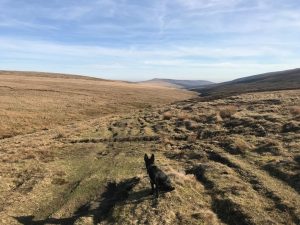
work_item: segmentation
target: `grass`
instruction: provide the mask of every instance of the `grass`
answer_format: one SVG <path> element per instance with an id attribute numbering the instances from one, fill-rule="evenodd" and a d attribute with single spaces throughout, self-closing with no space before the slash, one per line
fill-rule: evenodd
<path id="1" fill-rule="evenodd" d="M 232 105 L 230 106 L 225 106 L 219 109 L 219 114 L 223 119 L 232 117 L 237 111 L 237 107 Z"/>
<path id="2" fill-rule="evenodd" d="M 163 119 L 166 120 L 170 120 L 172 117 L 172 113 L 170 112 L 167 112 L 163 113 Z"/>
<path id="3" fill-rule="evenodd" d="M 225 138 L 227 139 L 222 140 L 221 146 L 227 151 L 232 154 L 244 154 L 247 152 L 251 151 L 253 148 L 253 146 L 242 138 L 243 137 L 237 136 L 232 136 L 229 138 Z"/>
<path id="4" fill-rule="evenodd" d="M 253 76 L 227 82 L 217 84 L 205 87 L 194 88 L 194 90 L 198 91 L 201 95 L 207 97 L 207 99 L 225 98 L 229 96 L 238 95 L 245 93 L 264 92 L 270 91 L 269 92 L 281 90 L 296 90 L 300 88 L 300 69 L 292 69 L 294 70 L 289 70 L 270 73 Z"/>
<path id="5" fill-rule="evenodd" d="M 289 109 L 291 114 L 295 116 L 299 116 L 300 114 L 300 106 L 291 106 Z"/>
<path id="6" fill-rule="evenodd" d="M 1 97 L 0 102 L 0 138 L 6 138 L 21 134 L 32 133 L 43 129 L 44 130 L 55 128 L 59 125 L 64 125 L 93 118 L 109 115 L 127 113 L 139 109 L 146 109 L 195 96 L 194 93 L 182 90 L 172 88 L 130 83 L 125 82 L 96 79 L 86 77 L 66 76 L 54 74 L 45 74 L 14 72 L 2 72 L 0 74 L 0 93 Z"/>
<path id="7" fill-rule="evenodd" d="M 35 224 L 210 224 L 221 224 L 299 224 L 300 207 L 298 178 L 299 168 L 299 135 L 296 130 L 298 125 L 294 115 L 289 112 L 291 98 L 294 105 L 299 105 L 299 90 L 248 94 L 206 102 L 196 99 L 164 105 L 163 100 L 156 99 L 154 105 L 149 108 L 142 104 L 137 104 L 138 110 L 131 112 L 131 108 L 126 101 L 118 104 L 124 108 L 129 107 L 129 111 L 118 111 L 118 114 L 82 114 L 74 109 L 74 116 L 78 116 L 77 120 L 61 117 L 63 121 L 68 121 L 65 126 L 52 121 L 53 128 L 42 126 L 36 126 L 36 131 L 32 133 L 25 129 L 23 134 L 0 140 L 0 164 L 1 168 L 0 197 L 0 224 L 24 225 Z M 161 194 L 158 201 L 150 193 L 151 188 L 142 157 L 146 154 L 155 153 L 156 163 L 171 179 L 176 189 L 172 192 Z M 236 105 L 238 101 L 239 107 L 238 112 L 222 119 L 219 111 L 226 105 Z M 28 100 L 28 108 L 22 105 L 25 116 L 36 107 L 42 106 Z M 83 90 L 92 96 L 100 93 L 89 86 L 89 91 Z M 16 118 L 20 116 L 13 113 L 18 107 L 11 107 L 11 112 Z M 32 118 L 26 122 L 30 126 L 36 121 Z M 30 82 L 41 77 L 27 77 Z M 73 91 L 81 92 L 82 87 L 77 86 Z M 83 80 L 69 77 L 70 82 Z M 169 118 L 164 118 L 164 113 L 170 113 Z M 293 126 L 282 128 L 293 121 Z M 268 104 L 275 99 L 277 104 Z M 163 89 L 172 93 L 174 89 Z M 263 129 L 267 135 L 260 135 Z M 92 82 L 88 79 L 82 82 Z M 131 84 L 125 88 L 131 88 Z M 153 107 L 158 104 L 158 108 Z"/>

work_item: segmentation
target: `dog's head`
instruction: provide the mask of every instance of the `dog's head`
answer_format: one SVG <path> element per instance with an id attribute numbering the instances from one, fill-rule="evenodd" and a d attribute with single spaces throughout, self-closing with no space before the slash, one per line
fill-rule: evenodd
<path id="1" fill-rule="evenodd" d="M 155 161 L 154 154 L 152 154 L 150 158 L 149 158 L 147 154 L 145 154 L 144 157 L 145 164 L 147 169 L 152 165 L 154 164 L 154 159 Z"/>

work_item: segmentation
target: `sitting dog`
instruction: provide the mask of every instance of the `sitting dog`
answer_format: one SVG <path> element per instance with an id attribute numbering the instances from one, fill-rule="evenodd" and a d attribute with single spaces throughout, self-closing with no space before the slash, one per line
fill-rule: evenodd
<path id="1" fill-rule="evenodd" d="M 148 175 L 149 175 L 152 190 L 153 194 L 155 189 L 156 197 L 157 198 L 158 198 L 159 190 L 164 191 L 172 191 L 175 189 L 171 184 L 170 178 L 161 170 L 155 165 L 154 164 L 154 155 L 153 153 L 149 159 L 147 154 L 145 154 L 144 159 Z"/>

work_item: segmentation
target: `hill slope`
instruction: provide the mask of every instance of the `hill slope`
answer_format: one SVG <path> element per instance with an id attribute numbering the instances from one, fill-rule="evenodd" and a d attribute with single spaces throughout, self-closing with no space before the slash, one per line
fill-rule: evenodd
<path id="1" fill-rule="evenodd" d="M 209 86 L 210 87 L 200 87 L 193 89 L 201 93 L 202 96 L 224 96 L 241 93 L 260 91 L 286 90 L 291 89 L 300 89 L 300 69 L 294 69 L 290 70 L 268 73 L 262 74 L 238 79 L 231 81 Z"/>
<path id="2" fill-rule="evenodd" d="M 42 129 L 46 130 L 60 125 L 64 125 L 75 121 L 128 112 L 137 109 L 141 109 L 168 103 L 189 98 L 195 95 L 194 93 L 177 89 L 165 87 L 156 87 L 144 84 L 134 84 L 125 82 L 106 80 L 88 77 L 71 75 L 31 72 L 0 71 L 0 138 L 14 136 L 20 134 L 31 133 Z"/>
<path id="3" fill-rule="evenodd" d="M 300 224 L 300 167 L 299 116 L 300 90 L 274 92 L 253 93 L 201 103 L 196 99 L 171 104 L 155 109 L 146 109 L 120 116 L 101 117 L 71 124 L 58 130 L 54 129 L 0 140 L 0 164 L 1 168 L 0 197 L 0 225 L 30 225 L 55 224 L 68 225 L 151 224 L 179 225 L 183 224 L 228 225 L 280 225 L 285 224 L 296 225 Z M 143 158 L 145 153 L 155 153 L 156 164 L 169 175 L 176 190 L 166 193 L 161 193 L 158 200 L 153 197 Z"/>
<path id="4" fill-rule="evenodd" d="M 184 80 L 168 79 L 164 79 L 156 78 L 154 79 L 142 82 L 141 83 L 151 84 L 155 84 L 163 86 L 184 87 L 183 88 L 189 89 L 197 87 L 201 87 L 213 84 L 215 83 L 209 81 L 203 80 Z"/>
<path id="5" fill-rule="evenodd" d="M 94 80 L 99 81 L 114 81 L 100 78 L 92 77 L 87 76 L 70 74 L 56 73 L 43 72 L 31 71 L 14 71 L 4 70 L 0 70 L 0 76 L 4 75 L 8 76 L 9 75 L 14 76 L 18 76 L 37 77 L 46 78 L 46 77 L 50 78 L 54 78 L 73 79 Z"/>

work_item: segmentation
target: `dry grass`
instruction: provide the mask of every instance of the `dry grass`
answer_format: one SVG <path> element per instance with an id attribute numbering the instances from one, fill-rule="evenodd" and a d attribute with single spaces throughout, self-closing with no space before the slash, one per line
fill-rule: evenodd
<path id="1" fill-rule="evenodd" d="M 300 106 L 293 106 L 289 108 L 290 113 L 294 116 L 299 116 L 300 114 Z"/>
<path id="2" fill-rule="evenodd" d="M 253 145 L 252 145 L 244 140 L 242 137 L 237 136 L 233 136 L 229 138 L 227 138 L 224 140 L 222 142 L 221 146 L 227 151 L 232 154 L 245 154 L 245 153 L 250 151 L 253 149 Z"/>
<path id="3" fill-rule="evenodd" d="M 182 120 L 181 121 L 190 119 L 190 114 L 189 114 L 185 112 L 180 111 L 177 116 L 178 120 Z"/>
<path id="4" fill-rule="evenodd" d="M 166 112 L 164 112 L 163 115 L 163 119 L 166 120 L 170 120 L 172 117 L 172 113 L 168 111 Z"/>
<path id="5" fill-rule="evenodd" d="M 280 141 L 273 139 L 266 139 L 262 144 L 257 147 L 256 151 L 261 154 L 272 153 L 270 154 L 277 155 L 282 155 L 284 150 Z"/>
<path id="6" fill-rule="evenodd" d="M 228 106 L 225 106 L 219 109 L 219 114 L 223 119 L 232 117 L 237 111 L 237 107 L 232 105 Z"/>
<path id="7" fill-rule="evenodd" d="M 299 176 L 299 133 L 295 130 L 299 123 L 293 122 L 293 127 L 282 131 L 282 127 L 291 122 L 291 115 L 287 110 L 294 98 L 294 105 L 299 105 L 299 91 L 284 91 L 280 92 L 255 93 L 207 102 L 194 100 L 179 102 L 155 109 L 146 109 L 141 104 L 139 112 L 104 117 L 101 113 L 85 119 L 79 114 L 81 122 L 73 120 L 65 126 L 58 127 L 54 124 L 55 129 L 42 129 L 30 134 L 0 140 L 0 164 L 1 168 L 0 197 L 0 224 L 21 225 L 26 219 L 28 224 L 172 224 L 205 224 L 209 225 L 234 224 L 299 224 L 300 219 Z M 176 189 L 169 193 L 161 193 L 158 201 L 153 198 L 143 159 L 145 153 L 154 153 L 156 157 L 156 165 L 169 175 Z M 218 110 L 226 104 L 230 105 L 239 104 L 239 113 L 228 119 L 218 118 Z M 174 119 L 163 119 L 163 112 L 172 112 Z M 286 110 L 278 110 L 279 106 L 269 102 L 280 102 L 280 106 Z M 260 135 L 258 128 L 266 130 L 266 135 Z M 177 117 L 182 111 L 184 115 L 182 120 Z M 130 186 L 137 179 L 138 183 Z M 179 127 L 178 121 L 183 122 Z M 76 92 L 81 90 L 78 86 Z M 125 107 L 127 103 L 119 107 Z M 23 111 L 28 112 L 24 107 Z"/>
<path id="8" fill-rule="evenodd" d="M 35 132 L 44 129 L 44 130 L 53 128 L 59 125 L 63 125 L 87 119 L 99 117 L 107 115 L 126 113 L 136 109 L 143 109 L 193 97 L 194 93 L 172 88 L 112 81 L 72 76 L 63 76 L 47 74 L 38 74 L 1 72 L 0 75 L 0 138 Z"/>
<path id="9" fill-rule="evenodd" d="M 198 135 L 196 134 L 192 134 L 188 136 L 187 141 L 187 142 L 191 143 L 195 143 L 197 141 L 198 137 Z"/>
<path id="10" fill-rule="evenodd" d="M 248 151 L 252 149 L 253 147 L 251 145 L 241 138 L 235 138 L 233 144 L 234 142 L 234 146 L 238 149 L 242 151 L 242 150 L 244 151 Z"/>

